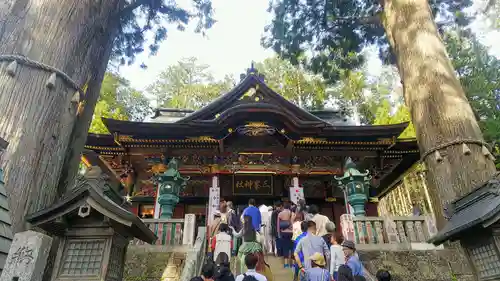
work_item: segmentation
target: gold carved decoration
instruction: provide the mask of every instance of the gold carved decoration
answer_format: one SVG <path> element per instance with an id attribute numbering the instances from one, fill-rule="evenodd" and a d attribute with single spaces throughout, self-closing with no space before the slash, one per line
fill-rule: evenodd
<path id="1" fill-rule="evenodd" d="M 245 125 L 237 128 L 238 133 L 248 136 L 257 136 L 272 135 L 276 132 L 275 128 L 268 125 L 263 122 L 250 122 Z"/>
<path id="2" fill-rule="evenodd" d="M 326 139 L 322 138 L 323 139 L 318 138 L 308 137 L 302 137 L 304 138 L 300 138 L 302 139 L 296 142 L 299 143 L 319 143 L 326 142 Z"/>
<path id="3" fill-rule="evenodd" d="M 126 142 L 133 142 L 135 141 L 133 137 L 129 135 L 119 135 L 118 137 L 118 141 L 123 142 L 121 141 Z"/>
<path id="4" fill-rule="evenodd" d="M 164 172 L 168 169 L 167 165 L 166 165 L 162 163 L 160 163 L 153 165 L 151 168 L 151 172 L 154 174 L 159 174 Z"/>
<path id="5" fill-rule="evenodd" d="M 197 137 L 189 137 L 188 139 L 192 141 L 204 141 L 217 142 L 217 140 L 209 136 L 201 136 Z"/>
<path id="6" fill-rule="evenodd" d="M 263 122 L 250 122 L 246 124 L 245 127 L 262 128 L 268 128 L 269 126 Z"/>

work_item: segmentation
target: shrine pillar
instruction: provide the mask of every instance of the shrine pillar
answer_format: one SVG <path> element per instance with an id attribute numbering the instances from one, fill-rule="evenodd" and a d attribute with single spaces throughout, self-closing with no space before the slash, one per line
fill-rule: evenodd
<path id="1" fill-rule="evenodd" d="M 157 190 L 156 191 L 155 203 L 154 214 L 154 219 L 159 219 L 160 217 L 160 215 L 161 207 L 159 202 L 160 186 L 158 183 L 156 186 Z"/>

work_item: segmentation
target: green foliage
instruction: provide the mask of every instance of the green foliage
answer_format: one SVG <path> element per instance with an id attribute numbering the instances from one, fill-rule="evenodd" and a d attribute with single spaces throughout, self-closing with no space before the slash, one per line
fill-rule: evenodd
<path id="1" fill-rule="evenodd" d="M 484 2 L 484 7 L 480 7 L 477 12 L 480 17 L 480 18 L 484 20 L 488 28 L 492 29 L 493 30 L 499 30 L 500 28 L 500 1 L 496 0 L 484 0 L 479 2 Z"/>
<path id="2" fill-rule="evenodd" d="M 399 105 L 394 113 L 390 113 L 393 109 L 393 105 L 387 100 L 383 100 L 376 112 L 376 117 L 374 121 L 374 125 L 379 125 L 398 124 L 406 122 L 410 123 L 403 133 L 398 137 L 403 139 L 408 138 L 416 138 L 415 128 L 411 122 L 411 117 L 409 112 L 406 106 L 402 104 Z"/>
<path id="3" fill-rule="evenodd" d="M 149 104 L 149 100 L 145 97 L 143 93 L 133 89 L 129 86 L 127 81 L 115 74 L 111 73 L 106 73 L 101 87 L 99 99 L 95 108 L 93 117 L 89 132 L 101 134 L 108 134 L 109 132 L 101 119 L 102 117 L 120 120 L 125 120 L 142 121 L 151 111 Z"/>
<path id="4" fill-rule="evenodd" d="M 167 36 L 167 25 L 177 26 L 177 29 L 184 30 L 191 20 L 198 20 L 195 32 L 202 32 L 211 27 L 215 22 L 212 17 L 213 12 L 211 0 L 191 0 L 192 7 L 189 10 L 178 5 L 177 1 L 169 0 L 126 0 L 126 6 L 119 12 L 120 18 L 120 31 L 115 39 L 115 43 L 113 47 L 112 58 L 119 61 L 122 64 L 128 63 L 129 64 L 133 63 L 136 55 L 143 52 L 146 42 L 146 38 L 153 38 L 148 47 L 149 53 L 153 55 L 158 51 L 159 45 Z"/>
<path id="5" fill-rule="evenodd" d="M 256 64 L 256 69 L 265 76 L 265 81 L 268 86 L 288 100 L 297 105 L 310 110 L 317 109 L 323 109 L 326 101 L 328 101 L 330 97 L 327 91 L 326 85 L 321 78 L 306 72 L 288 62 L 277 57 L 273 57 L 267 59 L 260 63 Z"/>
<path id="6" fill-rule="evenodd" d="M 360 51 L 365 47 L 372 44 L 377 45 L 382 59 L 387 62 L 392 61 L 383 28 L 379 21 L 383 8 L 380 4 L 384 1 L 366 0 L 355 1 L 313 0 L 302 1 L 292 0 L 271 0 L 269 11 L 273 12 L 274 18 L 271 24 L 266 27 L 266 34 L 262 41 L 263 46 L 274 50 L 282 57 L 295 65 L 302 64 L 316 73 L 321 73 L 329 83 L 334 83 L 341 79 L 342 71 L 359 67 L 364 62 Z M 429 1 L 435 15 L 439 14 L 444 23 L 454 22 L 462 26 L 467 24 L 468 20 L 462 10 L 472 4 L 471 0 L 460 1 L 448 0 Z"/>
<path id="7" fill-rule="evenodd" d="M 201 108 L 222 94 L 230 90 L 233 86 L 233 81 L 229 76 L 220 81 L 216 80 L 210 72 L 208 65 L 200 64 L 196 58 L 187 58 L 180 61 L 175 65 L 169 66 L 165 71 L 161 72 L 156 81 L 148 88 L 148 92 L 154 95 L 158 107 L 168 108 L 195 109 Z"/>
<path id="8" fill-rule="evenodd" d="M 456 32 L 447 32 L 444 37 L 448 52 L 464 90 L 478 119 L 485 138 L 489 142 L 500 142 L 500 60 L 493 56 L 488 54 L 488 50 L 473 38 L 468 38 L 461 36 Z"/>
<path id="9" fill-rule="evenodd" d="M 482 45 L 473 37 L 454 31 L 450 31 L 445 34 L 444 38 L 449 56 L 458 75 L 462 86 L 474 112 L 478 121 L 486 141 L 492 144 L 494 154 L 497 159 L 496 165 L 500 170 L 500 71 L 500 60 L 489 54 L 487 48 Z"/>

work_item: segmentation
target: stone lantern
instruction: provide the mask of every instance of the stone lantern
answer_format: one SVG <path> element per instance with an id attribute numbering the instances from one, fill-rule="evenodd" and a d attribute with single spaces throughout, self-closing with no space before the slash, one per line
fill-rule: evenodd
<path id="1" fill-rule="evenodd" d="M 353 207 L 355 216 L 365 216 L 365 205 L 368 199 L 368 195 L 370 184 L 371 177 L 368 170 L 364 173 L 362 173 L 357 169 L 355 164 L 350 157 L 348 158 L 345 164 L 344 171 L 344 175 L 340 177 L 335 176 L 335 180 L 337 180 L 338 185 L 343 189 L 346 194 L 347 200 L 349 204 Z"/>
<path id="2" fill-rule="evenodd" d="M 171 218 L 173 214 L 173 211 L 176 205 L 179 201 L 179 195 L 185 188 L 190 177 L 182 177 L 178 169 L 179 164 L 177 159 L 172 158 L 168 164 L 167 169 L 163 171 L 159 171 L 154 175 L 154 179 L 159 186 L 158 202 L 161 208 L 160 218 Z"/>

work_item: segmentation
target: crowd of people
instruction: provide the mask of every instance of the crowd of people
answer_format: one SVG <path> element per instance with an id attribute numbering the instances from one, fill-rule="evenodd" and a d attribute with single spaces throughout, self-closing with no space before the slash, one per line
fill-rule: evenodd
<path id="1" fill-rule="evenodd" d="M 278 256 L 282 259 L 283 268 L 293 270 L 293 281 L 365 281 L 364 268 L 358 256 L 355 243 L 348 240 L 344 240 L 336 232 L 335 224 L 326 216 L 321 214 L 318 207 L 314 205 L 306 206 L 302 199 L 296 205 L 289 201 L 276 202 L 272 208 L 264 205 L 257 207 L 254 199 L 250 199 L 247 206 L 239 216 L 234 208 L 232 202 L 222 202 L 219 211 L 215 212 L 209 231 L 210 244 L 208 261 L 202 269 L 202 275 L 191 280 L 218 281 L 273 281 L 273 274 L 264 257 L 266 253 Z M 231 272 L 230 261 L 232 255 L 239 266 L 239 271 L 243 273 L 235 277 Z M 375 277 L 380 281 L 391 281 L 390 273 L 384 270 L 380 270 Z"/>

